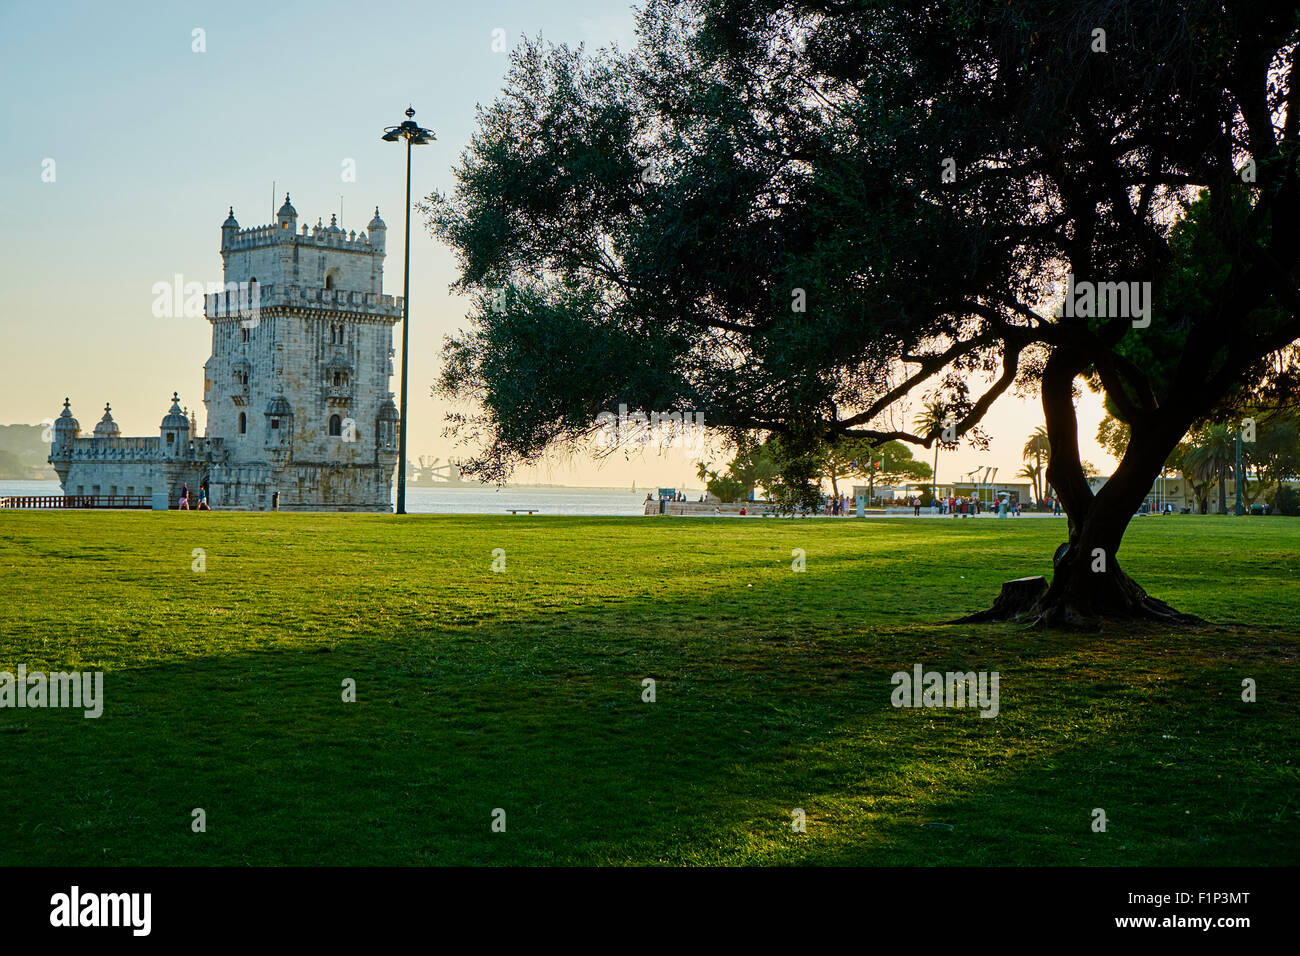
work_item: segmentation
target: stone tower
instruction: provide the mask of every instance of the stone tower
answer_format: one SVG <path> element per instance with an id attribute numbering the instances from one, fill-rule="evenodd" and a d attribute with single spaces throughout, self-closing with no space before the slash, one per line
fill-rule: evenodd
<path id="1" fill-rule="evenodd" d="M 205 296 L 205 314 L 212 327 L 212 349 L 205 368 L 206 435 L 199 437 L 193 415 L 186 416 L 176 391 L 156 437 L 123 437 L 108 405 L 92 436 L 84 436 L 67 400 L 53 428 L 50 458 L 67 496 L 146 498 L 174 508 L 183 485 L 207 490 L 213 508 L 392 511 L 392 479 L 398 456 L 398 413 L 388 387 L 393 371 L 392 328 L 401 319 L 402 301 L 382 294 L 386 227 L 377 212 L 364 233 L 345 233 L 332 216 L 330 226 L 298 227 L 298 215 L 287 194 L 273 224 L 242 230 L 231 209 L 220 230 L 225 285 Z"/>
<path id="2" fill-rule="evenodd" d="M 393 372 L 392 329 L 401 318 L 401 300 L 382 294 L 385 225 L 376 212 L 365 233 L 345 232 L 332 215 L 330 226 L 298 226 L 298 215 L 287 194 L 273 224 L 241 230 L 232 211 L 220 230 L 225 291 L 206 297 L 205 314 L 212 327 L 212 350 L 204 371 L 208 437 L 220 440 L 226 458 L 211 470 L 211 499 L 214 507 L 390 511 L 393 474 L 397 461 L 397 413 L 388 384 Z"/>

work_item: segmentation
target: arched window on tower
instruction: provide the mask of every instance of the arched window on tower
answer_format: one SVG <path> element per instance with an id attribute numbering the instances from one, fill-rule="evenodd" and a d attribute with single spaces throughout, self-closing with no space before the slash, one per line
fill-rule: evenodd
<path id="1" fill-rule="evenodd" d="M 333 272 L 326 275 L 325 288 L 328 290 L 333 290 L 335 287 L 334 283 L 335 281 Z"/>
<path id="2" fill-rule="evenodd" d="M 239 434 L 245 434 L 247 426 L 246 413 L 241 412 L 239 416 Z"/>
<path id="3" fill-rule="evenodd" d="M 328 434 L 331 436 L 341 436 L 341 419 L 338 413 L 330 416 L 328 427 Z"/>

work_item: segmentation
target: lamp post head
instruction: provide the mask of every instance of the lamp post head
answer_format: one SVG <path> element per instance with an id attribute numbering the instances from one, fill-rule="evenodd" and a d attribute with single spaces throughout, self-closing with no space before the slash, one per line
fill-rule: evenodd
<path id="1" fill-rule="evenodd" d="M 405 113 L 407 120 L 399 125 L 386 128 L 381 138 L 388 142 L 395 142 L 401 139 L 406 139 L 410 145 L 424 145 L 434 141 L 436 137 L 432 130 L 423 128 L 414 122 L 413 117 L 415 113 L 414 109 L 409 106 Z"/>

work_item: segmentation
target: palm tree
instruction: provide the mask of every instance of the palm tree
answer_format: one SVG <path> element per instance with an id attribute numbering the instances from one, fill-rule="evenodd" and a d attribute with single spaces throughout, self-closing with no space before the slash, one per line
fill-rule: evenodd
<path id="1" fill-rule="evenodd" d="M 1043 497 L 1040 485 L 1040 478 L 1043 468 L 1050 459 L 1051 448 L 1048 434 L 1043 426 L 1038 426 L 1028 439 L 1022 452 L 1022 458 L 1027 461 L 1033 458 L 1034 486 L 1034 493 L 1036 501 L 1041 502 Z M 1027 474 L 1020 477 L 1029 477 Z"/>
<path id="2" fill-rule="evenodd" d="M 1193 491 L 1199 513 L 1206 514 L 1208 507 L 1206 492 L 1213 482 L 1214 474 L 1213 462 L 1203 449 L 1194 446 L 1187 449 L 1183 455 L 1180 465 L 1181 472 Z"/>
<path id="3" fill-rule="evenodd" d="M 923 409 L 914 419 L 914 427 L 927 437 L 935 437 L 933 479 L 933 495 L 937 499 L 937 465 L 938 455 L 941 443 L 937 438 L 948 425 L 949 412 L 942 402 L 935 400 L 924 402 Z"/>
<path id="4" fill-rule="evenodd" d="M 1219 513 L 1226 513 L 1226 477 L 1235 460 L 1235 431 L 1224 425 L 1214 425 L 1209 427 L 1184 458 L 1184 465 L 1188 479 L 1193 482 L 1207 483 L 1217 481 L 1218 487 Z"/>
<path id="5" fill-rule="evenodd" d="M 1041 470 L 1041 466 L 1026 464 L 1016 473 L 1016 477 L 1028 479 L 1032 482 L 1034 497 L 1036 503 L 1041 503 L 1041 498 L 1039 488 L 1039 482 Z"/>

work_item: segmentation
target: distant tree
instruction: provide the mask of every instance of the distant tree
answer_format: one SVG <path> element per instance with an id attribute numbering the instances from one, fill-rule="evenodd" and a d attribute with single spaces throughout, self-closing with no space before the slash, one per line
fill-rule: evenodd
<path id="1" fill-rule="evenodd" d="M 706 487 L 707 492 L 715 497 L 720 501 L 726 503 L 733 503 L 747 500 L 750 489 L 742 482 L 730 476 L 713 476 L 708 481 Z"/>
<path id="2" fill-rule="evenodd" d="M 1242 432 L 1241 453 L 1244 473 L 1243 500 L 1248 507 L 1288 479 L 1300 478 L 1300 403 L 1271 400 L 1261 401 L 1250 398 L 1228 409 L 1222 424 L 1229 430 L 1234 441 L 1238 432 Z"/>
<path id="3" fill-rule="evenodd" d="M 1016 477 L 1028 479 L 1031 483 L 1032 489 L 1035 502 L 1041 503 L 1042 497 L 1039 488 L 1039 484 L 1042 472 L 1042 465 L 1026 464 L 1016 473 Z"/>
<path id="4" fill-rule="evenodd" d="M 951 427 L 955 429 L 957 419 L 952 408 L 937 400 L 931 400 L 924 403 L 920 412 L 915 416 L 914 425 L 918 432 L 934 443 L 933 492 L 937 497 L 937 465 L 940 447 L 957 448 L 956 442 L 945 442 L 942 437 L 945 430 Z"/>
<path id="5" fill-rule="evenodd" d="M 873 449 L 870 443 L 861 439 L 826 442 L 821 450 L 820 457 L 823 477 L 830 482 L 833 497 L 840 497 L 839 478 L 851 478 L 857 475 L 866 474 L 868 465 Z"/>
<path id="6" fill-rule="evenodd" d="M 1122 458 L 1131 436 L 1129 425 L 1115 417 L 1114 412 L 1109 412 L 1103 418 L 1099 424 L 1096 436 L 1098 443 L 1113 457 L 1118 460 Z"/>
<path id="7" fill-rule="evenodd" d="M 911 450 L 903 442 L 895 440 L 873 447 L 873 458 L 879 465 L 875 472 L 884 480 L 892 483 L 907 482 L 920 482 L 935 475 L 929 464 L 915 459 Z"/>
<path id="8" fill-rule="evenodd" d="M 1272 511 L 1276 514 L 1295 516 L 1300 515 L 1300 493 L 1294 486 L 1284 485 L 1278 488 L 1271 500 Z"/>
<path id="9" fill-rule="evenodd" d="M 706 491 L 725 503 L 745 500 L 760 486 L 767 487 L 780 468 L 779 462 L 775 460 L 772 448 L 748 435 L 740 435 L 736 444 L 734 455 L 723 474 L 711 469 L 707 463 L 700 462 L 697 469 L 697 476 L 706 483 Z"/>
<path id="10" fill-rule="evenodd" d="M 1045 466 L 1050 459 L 1051 446 L 1049 437 L 1044 426 L 1038 426 L 1025 443 L 1022 453 L 1023 460 L 1032 460 L 1033 493 L 1036 501 L 1041 501 L 1043 496 L 1040 485 L 1040 477 Z"/>
<path id="11" fill-rule="evenodd" d="M 900 441 L 891 441 L 876 445 L 861 439 L 828 444 L 824 456 L 826 478 L 831 482 L 833 495 L 839 496 L 838 477 L 866 477 L 870 485 L 870 493 L 873 498 L 876 479 L 890 483 L 915 482 L 930 478 L 933 474 L 929 465 L 916 460 L 908 447 Z"/>
<path id="12" fill-rule="evenodd" d="M 1226 513 L 1226 479 L 1235 459 L 1236 433 L 1223 425 L 1211 425 L 1194 445 L 1184 461 L 1197 480 L 1210 479 L 1217 483 L 1219 513 Z"/>

